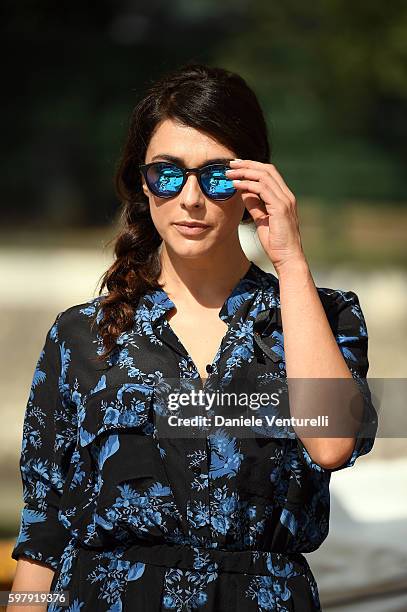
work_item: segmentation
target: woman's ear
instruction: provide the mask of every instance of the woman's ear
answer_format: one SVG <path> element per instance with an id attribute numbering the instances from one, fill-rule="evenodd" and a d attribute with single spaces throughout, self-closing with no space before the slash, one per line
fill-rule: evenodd
<path id="1" fill-rule="evenodd" d="M 143 176 L 142 177 L 142 189 L 143 191 L 147 198 L 149 195 L 149 191 L 147 185 Z"/>

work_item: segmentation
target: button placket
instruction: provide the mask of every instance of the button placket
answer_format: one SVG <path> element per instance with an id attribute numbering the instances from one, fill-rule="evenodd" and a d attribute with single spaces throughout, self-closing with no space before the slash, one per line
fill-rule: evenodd
<path id="1" fill-rule="evenodd" d="M 191 482 L 189 499 L 190 523 L 190 531 L 198 536 L 207 538 L 211 538 L 210 495 L 210 481 L 209 477 L 210 463 L 210 447 L 207 436 L 204 435 L 203 429 L 200 429 L 198 436 L 190 439 L 187 463 L 189 458 L 189 468 L 191 472 Z M 217 372 L 221 358 L 223 354 L 223 347 L 229 331 L 227 331 L 221 342 L 219 349 L 212 364 L 207 364 L 206 369 L 208 375 L 203 386 L 203 391 L 209 391 L 218 378 Z M 196 515 L 200 514 L 200 510 L 203 510 L 203 515 L 205 518 L 205 524 L 196 526 Z M 189 360 L 193 368 L 194 365 L 192 359 Z M 202 522 L 202 516 L 199 516 L 200 522 Z M 206 410 L 204 415 L 208 416 Z"/>

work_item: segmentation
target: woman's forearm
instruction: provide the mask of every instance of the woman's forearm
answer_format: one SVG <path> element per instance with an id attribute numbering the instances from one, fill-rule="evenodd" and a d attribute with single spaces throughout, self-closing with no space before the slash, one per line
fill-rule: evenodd
<path id="1" fill-rule="evenodd" d="M 342 354 L 332 331 L 306 260 L 301 258 L 287 264 L 284 268 L 278 270 L 280 289 L 281 315 L 283 328 L 286 366 L 290 397 L 290 407 L 291 417 L 315 417 L 319 415 L 328 415 L 331 423 L 330 435 L 335 434 L 335 421 L 355 436 L 359 427 L 363 412 L 363 399 Z M 319 430 L 319 437 L 301 437 L 298 430 L 298 436 L 314 460 L 323 467 L 332 468 L 339 466 L 350 456 L 355 444 L 355 437 L 322 437 L 322 430 Z M 310 379 L 333 379 L 321 381 Z M 350 382 L 343 381 L 350 378 Z"/>
<path id="2" fill-rule="evenodd" d="M 34 591 L 49 592 L 50 586 L 55 572 L 47 566 L 36 561 L 20 557 L 17 562 L 17 567 L 12 586 L 11 591 Z M 6 609 L 6 612 L 45 612 L 48 604 L 40 605 L 26 605 L 22 606 L 17 604 L 9 604 Z"/>

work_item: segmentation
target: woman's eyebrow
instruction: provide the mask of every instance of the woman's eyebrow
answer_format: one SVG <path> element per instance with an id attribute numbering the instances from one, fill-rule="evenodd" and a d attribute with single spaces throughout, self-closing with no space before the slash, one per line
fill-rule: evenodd
<path id="1" fill-rule="evenodd" d="M 152 161 L 159 158 L 168 161 L 181 164 L 181 165 L 185 166 L 185 163 L 183 159 L 179 157 L 167 154 L 158 154 L 152 157 Z M 213 158 L 206 161 L 200 165 L 202 166 L 210 164 L 219 163 L 225 164 L 229 162 L 232 158 Z"/>

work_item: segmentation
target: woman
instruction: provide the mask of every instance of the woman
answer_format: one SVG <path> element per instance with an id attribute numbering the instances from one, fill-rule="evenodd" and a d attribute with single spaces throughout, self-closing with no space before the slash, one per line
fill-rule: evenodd
<path id="1" fill-rule="evenodd" d="M 255 95 L 240 76 L 221 69 L 189 64 L 156 82 L 134 109 L 116 183 L 123 208 L 123 227 L 115 242 L 115 262 L 105 274 L 98 297 L 59 313 L 49 331 L 37 365 L 26 410 L 21 460 L 25 507 L 13 557 L 19 560 L 14 589 L 35 585 L 54 591 L 67 590 L 72 610 L 146 611 L 171 610 L 269 610 L 305 612 L 321 610 L 316 582 L 303 553 L 317 549 L 328 533 L 330 472 L 353 465 L 358 456 L 370 452 L 375 437 L 356 437 L 363 418 L 373 415 L 368 396 L 358 393 L 359 405 L 352 418 L 343 401 L 341 418 L 351 431 L 351 437 L 272 437 L 251 428 L 252 435 L 235 436 L 225 428 L 194 428 L 198 435 L 162 433 L 156 424 L 169 413 L 164 392 L 176 387 L 176 381 L 194 383 L 206 377 L 205 390 L 244 380 L 250 389 L 265 379 L 310 378 L 350 379 L 361 384 L 368 371 L 366 324 L 355 292 L 315 287 L 302 247 L 295 198 L 270 159 L 266 124 Z M 247 258 L 238 239 L 239 223 L 253 222 L 261 244 L 278 275 L 268 274 Z M 55 612 L 63 609 L 58 601 L 48 605 Z"/>

